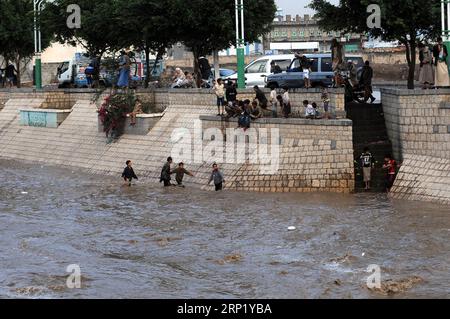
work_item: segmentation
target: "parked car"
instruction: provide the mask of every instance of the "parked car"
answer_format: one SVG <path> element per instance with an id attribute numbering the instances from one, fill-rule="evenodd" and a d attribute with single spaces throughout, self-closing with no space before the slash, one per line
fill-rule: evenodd
<path id="1" fill-rule="evenodd" d="M 311 83 L 313 87 L 322 86 L 330 87 L 333 83 L 334 74 L 332 70 L 332 64 L 331 53 L 326 53 L 322 54 L 304 54 L 310 61 L 312 71 L 310 74 Z M 300 67 L 300 61 L 296 57 L 292 62 L 287 71 L 279 74 L 272 74 L 267 77 L 265 85 L 266 87 L 270 87 L 274 86 L 277 87 L 300 88 L 304 87 L 303 71 Z M 364 65 L 364 61 L 362 57 L 358 55 L 346 55 L 345 62 L 352 61 L 356 66 L 358 79 L 359 79 Z"/>
<path id="2" fill-rule="evenodd" d="M 292 62 L 295 58 L 295 54 L 289 54 L 287 55 L 271 55 L 262 57 L 257 59 L 246 66 L 245 69 L 246 87 L 251 88 L 255 86 L 258 86 L 262 88 L 266 85 L 266 78 L 271 75 L 271 62 L 274 61 L 284 72 L 288 69 Z M 226 79 L 237 80 L 237 72 L 227 77 Z"/>
<path id="3" fill-rule="evenodd" d="M 236 71 L 230 69 L 226 69 L 220 68 L 220 78 L 224 79 L 228 79 L 230 76 L 236 73 Z M 207 88 L 209 87 L 210 89 L 213 85 L 213 81 L 215 78 L 215 71 L 213 67 L 212 67 L 211 71 L 211 75 L 207 83 L 205 81 L 204 87 Z"/>

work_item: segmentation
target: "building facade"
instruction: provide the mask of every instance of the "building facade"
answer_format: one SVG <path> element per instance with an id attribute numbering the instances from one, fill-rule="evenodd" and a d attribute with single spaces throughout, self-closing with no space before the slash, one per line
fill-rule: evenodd
<path id="1" fill-rule="evenodd" d="M 353 52 L 358 51 L 362 48 L 362 44 L 366 37 L 356 34 L 343 34 L 337 31 L 326 32 L 320 29 L 316 19 L 308 15 L 291 17 L 291 15 L 277 17 L 274 22 L 272 31 L 264 37 L 264 51 L 279 51 L 275 53 L 291 53 L 288 51 L 295 51 L 299 48 L 306 50 L 311 50 L 323 52 L 330 51 L 331 42 L 335 37 L 344 44 L 347 52 Z M 286 44 L 293 44 L 290 46 Z M 304 45 L 309 43 L 311 45 Z"/>

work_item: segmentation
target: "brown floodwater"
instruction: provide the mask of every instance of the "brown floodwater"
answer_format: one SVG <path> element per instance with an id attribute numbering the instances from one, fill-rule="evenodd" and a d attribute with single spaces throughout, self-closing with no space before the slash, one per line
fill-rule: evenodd
<path id="1" fill-rule="evenodd" d="M 383 298 L 387 296 L 367 289 L 367 267 L 372 264 L 381 266 L 381 281 L 406 279 L 417 276 L 423 279 L 409 286 L 407 290 L 391 296 L 398 298 L 450 298 L 450 207 L 435 204 L 392 200 L 384 194 L 268 194 L 231 192 L 212 193 L 192 188 L 164 189 L 157 184 L 149 185 L 138 182 L 131 188 L 123 188 L 119 179 L 82 173 L 67 169 L 0 161 L 0 237 L 0 297 L 5 298 L 318 298 Z M 82 289 L 66 288 L 67 265 L 79 264 L 82 274 Z M 296 226 L 295 231 L 287 231 L 290 226 Z"/>

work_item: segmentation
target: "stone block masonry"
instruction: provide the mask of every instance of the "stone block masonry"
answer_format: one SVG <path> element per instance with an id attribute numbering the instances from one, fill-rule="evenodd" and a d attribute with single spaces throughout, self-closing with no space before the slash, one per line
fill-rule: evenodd
<path id="1" fill-rule="evenodd" d="M 393 145 L 394 157 L 403 164 L 393 189 L 393 196 L 397 198 L 404 198 L 408 199 L 434 201 L 445 203 L 450 202 L 450 168 L 448 164 L 450 157 L 450 89 L 425 90 L 382 89 L 382 97 L 384 113 L 389 137 Z"/>
<path id="2" fill-rule="evenodd" d="M 250 154 L 246 162 L 239 168 L 229 180 L 228 188 L 264 192 L 307 192 L 320 191 L 349 193 L 354 190 L 353 144 L 352 139 L 352 122 L 348 120 L 317 120 L 295 119 L 259 119 L 252 122 L 251 129 L 246 132 L 267 133 L 267 141 L 260 137 L 248 137 L 247 148 L 259 153 L 259 147 L 264 146 L 263 154 L 269 158 L 273 155 L 271 129 L 277 129 L 279 149 L 278 168 L 275 172 L 264 173 L 264 159 L 256 161 L 249 160 Z M 237 137 L 242 129 L 234 130 L 237 126 L 237 119 L 232 119 L 225 121 L 213 116 L 201 116 L 203 132 L 213 132 L 212 128 L 220 129 L 225 138 L 224 144 Z M 218 137 L 204 136 L 205 142 L 211 142 Z M 228 152 L 234 153 L 236 149 L 223 147 Z M 224 154 L 223 158 L 228 158 L 228 154 Z M 231 159 L 237 157 L 231 154 Z M 229 136 L 231 131 L 233 136 Z"/>
<path id="3" fill-rule="evenodd" d="M 144 91 L 137 93 L 166 109 L 163 117 L 144 135 L 124 134 L 117 143 L 106 144 L 105 134 L 98 131 L 97 107 L 92 101 L 94 93 L 89 91 L 67 91 L 71 100 L 76 101 L 71 113 L 58 128 L 51 128 L 20 126 L 19 109 L 40 107 L 47 99 L 48 93 L 21 92 L 15 93 L 0 92 L 0 97 L 9 95 L 4 108 L 0 113 L 0 157 L 4 158 L 80 168 L 92 173 L 114 175 L 119 178 L 127 159 L 132 160 L 138 174 L 143 181 L 158 182 L 161 168 L 176 144 L 172 137 L 174 130 L 183 128 L 191 131 L 202 116 L 216 115 L 215 97 L 210 90 L 157 90 L 149 92 Z M 281 143 L 281 171 L 273 176 L 260 176 L 258 165 L 251 165 L 235 163 L 219 163 L 232 189 L 258 191 L 307 192 L 320 191 L 349 192 L 353 190 L 353 164 L 351 122 L 345 121 L 338 125 L 336 121 L 296 122 L 277 120 L 268 123 L 261 119 L 260 127 L 279 127 Z M 206 160 L 199 162 L 186 162 L 187 168 L 195 174 L 195 178 L 186 177 L 186 184 L 205 189 L 212 189 L 205 185 L 210 175 L 212 162 Z M 304 99 L 301 91 L 291 94 L 300 100 Z M 253 97 L 252 91 L 244 91 L 242 95 Z M 320 102 L 320 91 L 313 98 Z M 181 159 L 174 157 L 175 162 Z M 216 125 L 213 120 L 210 125 Z"/>

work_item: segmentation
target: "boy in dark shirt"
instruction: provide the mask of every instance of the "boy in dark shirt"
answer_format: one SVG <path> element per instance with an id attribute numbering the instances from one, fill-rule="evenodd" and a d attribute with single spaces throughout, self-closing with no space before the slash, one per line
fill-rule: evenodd
<path id="1" fill-rule="evenodd" d="M 213 165 L 213 170 L 210 178 L 208 182 L 208 186 L 213 180 L 215 186 L 215 190 L 218 191 L 224 190 L 223 189 L 223 183 L 225 183 L 224 175 L 222 173 L 219 169 L 217 164 L 215 162 Z"/>
<path id="2" fill-rule="evenodd" d="M 128 182 L 128 186 L 131 186 L 131 181 L 132 183 L 133 178 L 137 180 L 138 180 L 138 178 L 135 173 L 132 167 L 132 164 L 130 160 L 129 159 L 126 163 L 127 166 L 125 168 L 122 174 L 122 177 L 127 184 Z"/>
<path id="3" fill-rule="evenodd" d="M 233 103 L 236 102 L 237 98 L 237 92 L 235 83 L 233 81 L 229 81 L 226 90 L 225 95 L 228 105 L 228 106 L 232 106 Z"/>
<path id="4" fill-rule="evenodd" d="M 172 157 L 168 157 L 167 161 L 163 167 L 161 172 L 160 183 L 163 182 L 164 182 L 164 187 L 167 187 L 172 186 L 171 181 L 170 183 L 171 178 L 170 173 L 171 175 L 171 165 L 173 162 L 173 161 Z"/>
<path id="5" fill-rule="evenodd" d="M 184 167 L 184 163 L 180 162 L 182 163 L 179 163 L 178 168 L 175 169 L 170 173 L 175 174 L 175 178 L 178 185 L 178 186 L 183 187 L 185 186 L 182 183 L 185 174 L 186 174 L 192 177 L 194 177 L 194 176 L 191 172 L 187 171 Z"/>

